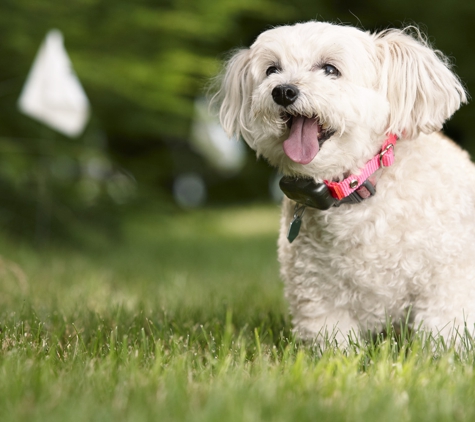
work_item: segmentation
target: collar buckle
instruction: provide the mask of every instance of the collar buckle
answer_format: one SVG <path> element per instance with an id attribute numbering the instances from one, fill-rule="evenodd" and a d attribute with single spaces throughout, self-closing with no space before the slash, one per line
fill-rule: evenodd
<path id="1" fill-rule="evenodd" d="M 380 167 L 383 168 L 390 166 L 392 163 L 387 162 L 385 163 L 384 157 L 390 150 L 394 151 L 394 145 L 391 143 L 390 143 L 380 152 L 379 157 L 379 159 Z"/>

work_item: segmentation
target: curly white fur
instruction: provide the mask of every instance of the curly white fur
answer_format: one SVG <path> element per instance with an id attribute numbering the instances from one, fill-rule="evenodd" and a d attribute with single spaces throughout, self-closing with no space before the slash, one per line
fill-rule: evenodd
<path id="1" fill-rule="evenodd" d="M 465 90 L 442 53 L 432 50 L 415 29 L 389 30 L 372 34 L 350 27 L 318 22 L 309 22 L 292 26 L 277 27 L 261 34 L 250 48 L 237 51 L 227 64 L 219 95 L 221 99 L 220 117 L 223 126 L 230 135 L 241 135 L 251 147 L 284 174 L 322 180 L 340 180 L 350 173 L 357 174 L 380 149 L 388 132 L 394 133 L 401 137 L 395 148 L 395 164 L 378 172 L 377 194 L 360 204 L 346 205 L 324 211 L 307 208 L 298 238 L 291 245 L 286 238 L 295 203 L 284 199 L 279 242 L 279 260 L 296 332 L 303 338 L 313 339 L 323 332 L 338 329 L 337 340 L 343 344 L 349 332 L 380 331 L 388 319 L 404 320 L 410 308 L 411 323 L 416 327 L 439 332 L 448 338 L 465 325 L 473 329 L 475 318 L 475 169 L 468 154 L 438 132 L 444 123 L 467 99 Z M 320 124 L 336 132 L 322 146 L 311 162 L 305 165 L 292 161 L 283 150 L 282 144 L 289 136 L 285 115 L 318 116 Z M 298 87 L 299 95 L 296 101 L 285 107 L 273 101 L 272 90 L 283 83 Z M 333 66 L 340 72 L 336 77 L 325 72 L 325 65 Z M 272 65 L 278 71 L 265 73 Z"/>

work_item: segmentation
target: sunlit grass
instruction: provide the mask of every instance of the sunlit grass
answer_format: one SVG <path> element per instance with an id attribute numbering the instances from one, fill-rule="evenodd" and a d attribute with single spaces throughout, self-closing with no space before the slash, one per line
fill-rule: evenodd
<path id="1" fill-rule="evenodd" d="M 354 341 L 348 350 L 341 351 L 327 344 L 324 350 L 299 343 L 293 336 L 276 263 L 276 243 L 279 215 L 276 206 L 255 206 L 164 215 L 143 212 L 127 219 L 123 238 L 112 242 L 99 238 L 86 248 L 50 248 L 41 251 L 6 240 L 2 241 L 0 313 L 0 421 L 7 421 L 354 421 L 430 421 L 475 420 L 475 386 L 473 341 L 469 337 L 459 349 L 443 344 L 440 339 L 406 335 L 396 343 L 396 333 L 367 342 Z"/>

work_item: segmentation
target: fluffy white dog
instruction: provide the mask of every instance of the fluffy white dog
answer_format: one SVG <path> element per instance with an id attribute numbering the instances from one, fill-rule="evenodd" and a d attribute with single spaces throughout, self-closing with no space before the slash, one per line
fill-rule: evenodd
<path id="1" fill-rule="evenodd" d="M 443 124 L 467 99 L 464 88 L 441 52 L 432 50 L 416 29 L 390 30 L 372 34 L 350 27 L 319 22 L 309 22 L 275 28 L 262 33 L 250 48 L 237 51 L 227 64 L 219 94 L 221 123 L 228 134 L 242 136 L 253 149 L 286 176 L 281 185 L 289 197 L 284 199 L 279 242 L 279 260 L 296 333 L 304 339 L 318 339 L 320 334 L 335 333 L 337 342 L 344 344 L 349 333 L 380 332 L 389 320 L 404 321 L 408 316 L 413 327 L 439 333 L 448 339 L 458 332 L 473 328 L 475 320 L 475 168 L 466 153 L 439 132 Z"/>

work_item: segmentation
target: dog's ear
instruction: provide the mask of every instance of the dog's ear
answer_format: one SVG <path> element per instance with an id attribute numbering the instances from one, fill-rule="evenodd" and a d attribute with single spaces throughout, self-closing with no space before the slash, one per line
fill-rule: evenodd
<path id="1" fill-rule="evenodd" d="M 465 90 L 457 76 L 450 70 L 447 58 L 439 51 L 431 49 L 420 33 L 418 29 L 411 27 L 404 30 L 387 30 L 375 35 L 380 71 L 381 91 L 387 96 L 390 106 L 389 126 L 388 131 L 404 137 L 411 138 L 415 137 L 421 132 L 430 133 L 441 129 L 443 124 L 467 99 Z M 411 31 L 415 36 L 410 35 Z"/>
<path id="2" fill-rule="evenodd" d="M 252 91 L 252 82 L 249 69 L 250 63 L 250 49 L 243 49 L 237 51 L 226 64 L 225 71 L 221 81 L 221 86 L 217 96 L 220 105 L 219 116 L 221 124 L 228 136 L 234 136 L 238 137 L 242 135 L 252 148 L 252 141 L 249 130 L 249 117 L 250 103 Z"/>

